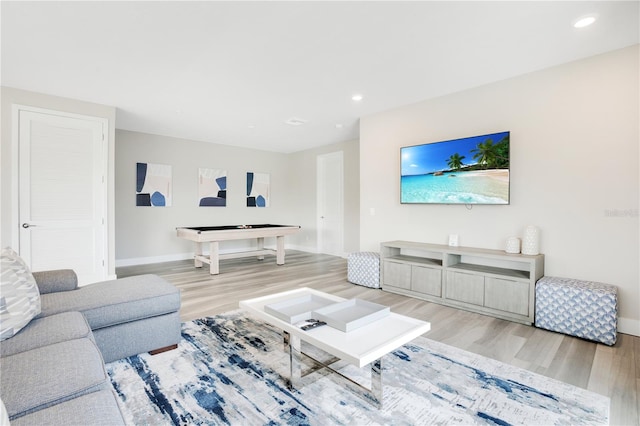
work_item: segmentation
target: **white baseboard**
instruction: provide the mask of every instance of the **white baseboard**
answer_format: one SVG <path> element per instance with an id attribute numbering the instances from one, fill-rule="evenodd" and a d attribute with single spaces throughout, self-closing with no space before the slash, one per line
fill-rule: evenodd
<path id="1" fill-rule="evenodd" d="M 303 246 L 293 245 L 289 245 L 287 244 L 285 248 L 293 250 L 306 252 L 311 253 L 318 253 L 316 248 L 314 247 Z"/>
<path id="2" fill-rule="evenodd" d="M 640 337 L 640 320 L 630 319 L 631 318 L 618 317 L 618 332 L 632 335 Z"/>
<path id="3" fill-rule="evenodd" d="M 190 259 L 193 259 L 194 253 L 181 253 L 179 254 L 174 254 L 158 256 L 121 259 L 116 259 L 115 264 L 116 267 L 121 267 L 141 265 L 174 261 Z"/>
<path id="4" fill-rule="evenodd" d="M 293 246 L 288 246 L 285 248 L 300 251 L 317 254 L 320 253 L 317 249 L 316 247 L 301 246 L 291 245 Z M 349 253 L 344 252 L 342 253 L 335 255 L 337 256 L 346 259 L 347 259 Z"/>

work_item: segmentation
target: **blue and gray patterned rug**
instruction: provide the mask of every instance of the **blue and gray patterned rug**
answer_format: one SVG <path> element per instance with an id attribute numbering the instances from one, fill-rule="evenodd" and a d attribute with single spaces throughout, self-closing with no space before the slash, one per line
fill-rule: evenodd
<path id="1" fill-rule="evenodd" d="M 214 425 L 341 425 L 390 424 L 399 425 L 430 424 L 463 425 L 476 424 L 577 425 L 608 424 L 609 398 L 588 391 L 424 338 L 419 338 L 383 358 L 384 406 L 380 411 L 351 389 L 346 389 L 344 379 L 319 371 L 304 378 L 305 385 L 294 391 L 288 390 L 281 376 L 286 374 L 288 358 L 284 352 L 281 337 L 277 330 L 250 318 L 239 310 L 225 314 L 184 323 L 182 333 L 183 339 L 178 349 L 154 356 L 145 354 L 107 364 L 107 369 L 127 423 L 133 425 L 182 425 L 191 424 Z M 367 370 L 345 365 L 343 371 L 367 386 Z"/>

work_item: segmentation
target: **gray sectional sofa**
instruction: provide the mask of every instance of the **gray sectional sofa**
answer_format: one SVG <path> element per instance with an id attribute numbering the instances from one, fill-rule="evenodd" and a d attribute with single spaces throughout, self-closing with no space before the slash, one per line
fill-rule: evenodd
<path id="1" fill-rule="evenodd" d="M 33 273 L 39 292 L 40 312 L 11 337 L 0 341 L 0 399 L 12 425 L 110 425 L 125 424 L 105 370 L 104 363 L 144 352 L 173 349 L 180 340 L 180 291 L 162 278 L 154 275 L 144 275 L 109 281 L 78 287 L 75 273 L 70 270 Z M 7 312 L 4 294 L 2 298 L 3 318 Z M 7 292 L 3 281 L 3 292 Z"/>

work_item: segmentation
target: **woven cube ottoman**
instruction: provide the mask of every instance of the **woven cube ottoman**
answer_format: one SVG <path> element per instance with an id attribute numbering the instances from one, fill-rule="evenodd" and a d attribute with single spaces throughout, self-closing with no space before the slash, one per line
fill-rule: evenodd
<path id="1" fill-rule="evenodd" d="M 535 300 L 535 326 L 541 328 L 566 334 L 610 345 L 616 344 L 617 336 L 617 288 L 612 285 L 566 278 L 544 276 L 536 283 Z"/>
<path id="2" fill-rule="evenodd" d="M 348 263 L 348 273 L 347 280 L 352 283 L 372 288 L 380 288 L 380 266 L 379 253 L 373 252 L 355 252 L 349 254 L 347 259 Z"/>

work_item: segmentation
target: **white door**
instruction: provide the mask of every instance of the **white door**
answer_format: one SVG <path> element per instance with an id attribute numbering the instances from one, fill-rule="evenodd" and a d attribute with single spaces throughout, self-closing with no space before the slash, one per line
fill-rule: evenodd
<path id="1" fill-rule="evenodd" d="M 44 110 L 31 110 L 25 106 L 17 109 L 19 156 L 19 252 L 33 271 L 66 268 L 76 271 L 80 285 L 107 279 L 106 258 L 106 190 L 107 150 L 104 133 L 108 127 L 105 118 L 87 117 Z"/>
<path id="2" fill-rule="evenodd" d="M 343 256 L 343 237 L 344 233 L 343 226 L 344 220 L 343 179 L 343 151 L 331 153 L 317 156 L 317 213 L 318 217 L 317 228 L 318 252 L 332 255 Z"/>

